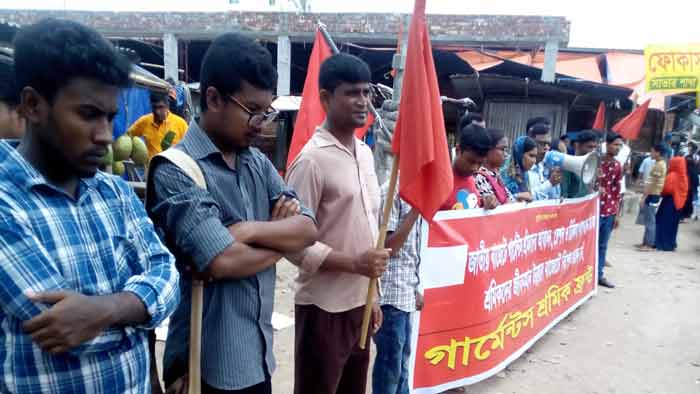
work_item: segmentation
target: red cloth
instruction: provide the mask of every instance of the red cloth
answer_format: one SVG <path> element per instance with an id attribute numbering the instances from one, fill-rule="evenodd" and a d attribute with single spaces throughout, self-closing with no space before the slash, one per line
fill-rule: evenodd
<path id="1" fill-rule="evenodd" d="M 320 96 L 319 77 L 321 64 L 332 55 L 332 51 L 321 32 L 317 30 L 310 58 L 303 90 L 301 103 L 296 120 L 288 154 L 287 163 L 287 168 L 289 168 L 297 156 L 319 126 L 324 122 L 326 115 L 320 101 Z M 367 120 L 367 124 L 362 128 L 358 128 L 355 133 L 358 138 L 362 139 L 376 118 L 370 113 Z"/>
<path id="2" fill-rule="evenodd" d="M 421 215 L 431 221 L 435 213 L 448 197 L 453 188 L 453 178 L 446 136 L 442 106 L 425 14 L 425 0 L 416 0 L 409 33 L 406 61 L 401 99 L 401 105 L 392 143 L 392 149 L 399 159 L 400 180 L 399 191 L 401 198 L 420 211 Z"/>
<path id="3" fill-rule="evenodd" d="M 651 99 L 649 99 L 625 117 L 619 121 L 612 127 L 612 131 L 616 132 L 626 139 L 633 140 L 637 138 L 644 123 Z"/>
<path id="4" fill-rule="evenodd" d="M 600 130 L 605 128 L 605 106 L 604 102 L 600 101 L 596 115 L 596 117 L 592 126 L 592 129 L 596 129 Z"/>
<path id="5" fill-rule="evenodd" d="M 688 193 L 689 185 L 687 174 L 687 167 L 686 160 L 682 157 L 677 156 L 672 158 L 669 162 L 669 167 L 663 188 L 662 195 L 667 196 L 669 195 L 673 197 L 674 205 L 677 210 L 681 210 L 685 205 Z"/>
<path id="6" fill-rule="evenodd" d="M 492 171 L 482 167 L 477 172 L 485 178 L 493 190 L 493 191 L 498 202 L 502 205 L 507 203 L 509 199 L 508 191 L 505 185 L 500 177 L 496 174 L 492 173 Z M 482 192 L 478 195 L 481 196 Z"/>
<path id="7" fill-rule="evenodd" d="M 457 176 L 455 173 L 453 180 L 453 188 L 449 195 L 449 198 L 440 206 L 440 210 L 469 209 L 469 207 L 465 205 L 464 201 L 459 201 L 458 195 L 460 191 L 465 191 L 469 194 L 474 194 L 477 199 L 477 206 L 481 207 L 483 204 L 477 188 L 474 176 L 463 177 Z M 461 207 L 456 205 L 461 203 Z"/>
<path id="8" fill-rule="evenodd" d="M 320 101 L 319 86 L 319 74 L 321 65 L 326 58 L 330 57 L 332 53 L 331 49 L 325 40 L 320 30 L 317 30 L 310 58 L 299 111 L 296 120 L 288 154 L 287 163 L 288 169 L 294 160 L 313 134 L 316 128 L 324 122 L 326 115 Z"/>
<path id="9" fill-rule="evenodd" d="M 601 165 L 601 175 L 599 178 L 599 186 L 601 191 L 600 200 L 600 216 L 605 217 L 618 214 L 621 200 L 621 191 L 622 167 L 618 161 L 613 158 L 612 159 L 603 161 Z"/>

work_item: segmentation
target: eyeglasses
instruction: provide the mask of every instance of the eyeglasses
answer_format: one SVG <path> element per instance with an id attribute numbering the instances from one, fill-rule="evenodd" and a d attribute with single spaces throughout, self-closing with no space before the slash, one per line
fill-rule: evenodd
<path id="1" fill-rule="evenodd" d="M 271 108 L 265 112 L 253 112 L 250 110 L 237 99 L 232 95 L 228 95 L 229 98 L 246 112 L 249 116 L 248 122 L 248 126 L 253 127 L 259 127 L 267 125 L 275 120 L 278 116 L 279 112 L 273 108 Z"/>

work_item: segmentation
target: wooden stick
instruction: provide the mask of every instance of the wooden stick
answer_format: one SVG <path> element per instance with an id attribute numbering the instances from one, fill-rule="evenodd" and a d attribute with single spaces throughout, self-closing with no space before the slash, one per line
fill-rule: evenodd
<path id="1" fill-rule="evenodd" d="M 202 327 L 203 295 L 203 281 L 193 279 L 191 293 L 191 306 L 190 329 L 189 354 L 188 394 L 201 394 L 201 349 Z"/>
<path id="2" fill-rule="evenodd" d="M 388 192 L 384 205 L 383 213 L 377 241 L 376 248 L 384 248 L 387 231 L 387 223 L 392 210 L 398 176 L 399 158 L 397 154 L 393 160 Z M 369 325 L 372 311 L 374 295 L 377 293 L 377 279 L 373 277 L 370 281 L 366 299 L 366 303 L 363 318 L 361 336 L 359 345 L 361 349 L 365 349 L 367 344 Z"/>

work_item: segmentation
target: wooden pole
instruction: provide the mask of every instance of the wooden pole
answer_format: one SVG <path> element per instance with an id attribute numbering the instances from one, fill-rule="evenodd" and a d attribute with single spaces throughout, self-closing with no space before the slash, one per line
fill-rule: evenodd
<path id="1" fill-rule="evenodd" d="M 203 282 L 200 280 L 192 279 L 191 300 L 190 332 L 189 349 L 189 355 L 188 394 L 201 394 L 201 349 L 202 327 L 203 293 Z"/>
<path id="2" fill-rule="evenodd" d="M 393 204 L 398 176 L 399 160 L 398 154 L 393 160 L 388 192 L 384 205 L 383 214 L 379 231 L 379 235 L 376 244 L 376 248 L 384 248 L 387 231 L 387 225 Z M 373 277 L 370 281 L 366 299 L 366 303 L 363 317 L 360 344 L 360 348 L 364 350 L 367 344 L 369 325 L 374 301 L 374 297 L 377 292 L 377 279 Z"/>

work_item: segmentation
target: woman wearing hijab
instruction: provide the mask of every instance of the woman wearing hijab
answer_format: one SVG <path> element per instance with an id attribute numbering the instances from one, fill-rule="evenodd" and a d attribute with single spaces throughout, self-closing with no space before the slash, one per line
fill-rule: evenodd
<path id="1" fill-rule="evenodd" d="M 532 138 L 525 136 L 521 136 L 516 139 L 513 145 L 513 152 L 509 163 L 501 173 L 504 184 L 516 200 L 529 202 L 533 200 L 532 194 L 530 193 L 527 172 L 535 165 L 537 158 L 537 144 Z"/>
<path id="2" fill-rule="evenodd" d="M 656 216 L 656 249 L 662 251 L 675 251 L 677 244 L 677 236 L 682 210 L 684 206 L 688 192 L 689 183 L 687 177 L 686 160 L 682 157 L 674 157 L 670 160 L 668 172 L 661 195 L 662 195 L 662 200 Z"/>
<path id="3" fill-rule="evenodd" d="M 486 129 L 491 139 L 491 148 L 488 152 L 482 165 L 475 176 L 475 181 L 477 190 L 482 199 L 487 199 L 487 196 L 493 196 L 496 206 L 514 202 L 515 198 L 507 188 L 499 172 L 506 160 L 508 139 L 505 135 L 504 131 L 497 129 Z"/>

